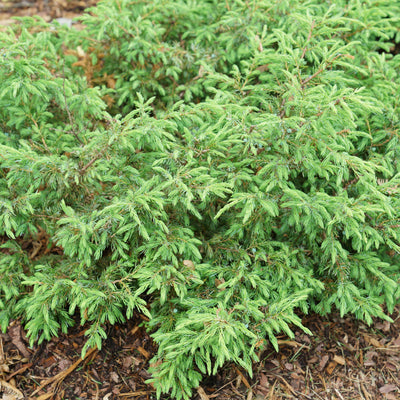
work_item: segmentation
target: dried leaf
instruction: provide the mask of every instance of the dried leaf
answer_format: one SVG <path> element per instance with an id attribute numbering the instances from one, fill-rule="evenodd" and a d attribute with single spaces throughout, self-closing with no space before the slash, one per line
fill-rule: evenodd
<path id="1" fill-rule="evenodd" d="M 77 50 L 77 53 L 79 57 L 84 58 L 86 54 L 84 50 L 83 50 L 81 46 L 78 46 L 76 50 Z"/>
<path id="2" fill-rule="evenodd" d="M 364 366 L 369 367 L 374 366 L 377 364 L 372 360 L 365 360 L 363 364 Z"/>
<path id="3" fill-rule="evenodd" d="M 115 382 L 116 383 L 118 383 L 120 379 L 117 373 L 113 371 L 110 374 L 110 376 L 111 380 Z"/>
<path id="4" fill-rule="evenodd" d="M 280 362 L 278 360 L 274 359 L 269 361 L 274 365 L 279 368 L 280 366 Z"/>
<path id="5" fill-rule="evenodd" d="M 132 356 L 128 356 L 123 359 L 122 365 L 124 369 L 128 369 L 132 366 L 133 362 L 133 358 Z"/>
<path id="6" fill-rule="evenodd" d="M 280 346 L 285 345 L 293 347 L 301 347 L 302 345 L 302 344 L 292 340 L 277 340 L 278 345 Z"/>
<path id="7" fill-rule="evenodd" d="M 107 86 L 112 89 L 114 89 L 116 85 L 116 81 L 112 76 L 108 76 L 108 74 L 106 78 L 107 84 Z"/>
<path id="8" fill-rule="evenodd" d="M 267 388 L 271 385 L 270 384 L 268 378 L 265 374 L 261 373 L 260 376 L 259 384 L 264 387 Z"/>
<path id="9" fill-rule="evenodd" d="M 284 365 L 287 370 L 291 371 L 295 368 L 294 367 L 292 363 L 285 363 Z"/>
<path id="10" fill-rule="evenodd" d="M 269 70 L 269 65 L 267 64 L 263 64 L 265 65 L 262 65 L 256 68 L 258 70 L 262 73 Z"/>
<path id="11" fill-rule="evenodd" d="M 395 372 L 396 370 L 397 372 L 398 368 L 395 363 L 389 362 L 389 361 L 385 363 L 385 367 L 390 370 Z"/>
<path id="12" fill-rule="evenodd" d="M 372 337 L 368 337 L 368 340 L 371 345 L 378 348 L 381 347 L 382 347 L 382 345 L 379 341 Z"/>
<path id="13" fill-rule="evenodd" d="M 2 364 L 0 364 L 0 374 L 2 374 L 4 372 L 8 373 L 9 371 L 10 370 L 8 365 L 4 363 Z"/>
<path id="14" fill-rule="evenodd" d="M 379 388 L 379 392 L 385 394 L 389 393 L 398 389 L 398 387 L 396 385 L 392 384 L 386 384 Z"/>
<path id="15" fill-rule="evenodd" d="M 368 351 L 365 355 L 364 366 L 375 366 L 376 364 L 374 360 L 373 359 L 374 357 L 378 357 L 378 354 L 374 351 Z"/>
<path id="16" fill-rule="evenodd" d="M 392 393 L 389 393 L 385 394 L 385 400 L 399 400 L 399 399 L 397 395 L 397 394 Z"/>
<path id="17" fill-rule="evenodd" d="M 19 400 L 24 398 L 24 395 L 16 388 L 9 383 L 3 380 L 0 380 L 0 392 L 3 394 L 2 399 L 7 398 L 7 400 Z"/>
<path id="18" fill-rule="evenodd" d="M 378 322 L 375 325 L 376 329 L 379 329 L 383 331 L 384 332 L 389 332 L 390 330 L 391 323 L 390 322 L 385 320 L 386 321 Z"/>
<path id="19" fill-rule="evenodd" d="M 68 359 L 63 359 L 58 363 L 58 367 L 61 371 L 66 369 L 70 367 L 72 365 L 72 361 Z"/>
<path id="20" fill-rule="evenodd" d="M 329 360 L 329 356 L 327 355 L 323 355 L 321 359 L 319 364 L 319 368 L 318 368 L 321 372 L 324 369 Z"/>
<path id="21" fill-rule="evenodd" d="M 72 66 L 76 67 L 80 67 L 79 66 L 84 68 L 86 66 L 86 62 L 85 60 L 81 60 L 81 61 L 74 62 L 72 65 Z"/>
<path id="22" fill-rule="evenodd" d="M 194 269 L 195 265 L 194 264 L 191 260 L 185 260 L 184 259 L 183 264 L 190 269 Z"/>

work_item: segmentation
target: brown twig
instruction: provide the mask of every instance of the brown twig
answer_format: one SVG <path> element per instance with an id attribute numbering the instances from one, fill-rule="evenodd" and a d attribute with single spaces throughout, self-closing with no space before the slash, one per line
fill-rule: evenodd
<path id="1" fill-rule="evenodd" d="M 28 363 L 14 372 L 6 377 L 5 380 L 8 381 L 15 376 L 19 374 L 21 374 L 31 367 L 32 367 L 33 363 Z"/>
<path id="2" fill-rule="evenodd" d="M 82 176 L 84 172 L 93 165 L 93 163 L 97 161 L 98 159 L 102 157 L 106 150 L 105 148 L 104 150 L 99 153 L 94 157 L 84 166 L 80 169 L 79 173 L 80 173 Z"/>
<path id="3" fill-rule="evenodd" d="M 349 186 L 354 184 L 358 182 L 359 178 L 360 177 L 357 177 L 349 181 L 344 185 L 343 189 L 346 190 L 347 190 L 347 189 Z"/>
<path id="4" fill-rule="evenodd" d="M 82 142 L 77 133 L 74 126 L 74 120 L 70 111 L 67 100 L 66 96 L 65 87 L 65 62 L 63 65 L 63 96 L 64 98 L 65 106 L 70 124 L 71 126 L 72 132 L 74 136 L 78 141 L 81 145 L 82 143 Z"/>
<path id="5" fill-rule="evenodd" d="M 334 61 L 340 57 L 344 55 L 342 54 L 337 54 L 331 61 L 327 61 L 325 68 L 320 67 L 315 73 L 307 78 L 303 81 L 301 82 L 301 86 L 303 89 L 305 85 L 310 81 L 323 72 L 330 66 L 331 66 Z"/>
<path id="6" fill-rule="evenodd" d="M 312 36 L 313 29 L 315 28 L 315 21 L 312 21 L 312 22 L 309 33 L 307 38 L 306 43 L 309 42 Z M 307 45 L 306 45 L 303 50 L 301 57 L 301 59 L 303 59 L 306 53 L 307 49 Z"/>

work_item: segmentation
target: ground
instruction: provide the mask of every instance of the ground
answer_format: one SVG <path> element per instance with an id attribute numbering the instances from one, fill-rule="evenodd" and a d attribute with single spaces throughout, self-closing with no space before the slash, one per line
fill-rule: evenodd
<path id="1" fill-rule="evenodd" d="M 297 331 L 294 340 L 283 336 L 279 337 L 280 350 L 278 354 L 270 347 L 260 355 L 260 362 L 254 364 L 253 378 L 234 365 L 227 365 L 215 376 L 205 378 L 192 399 L 199 400 L 215 399 L 276 400 L 286 399 L 345 400 L 359 400 L 400 399 L 400 306 L 392 315 L 393 323 L 377 320 L 369 327 L 351 317 L 340 318 L 336 313 L 324 318 L 313 314 L 303 317 L 303 324 L 313 332 L 313 337 Z M 7 332 L 0 336 L 0 400 L 14 400 L 19 398 L 54 399 L 128 399 L 148 400 L 156 398 L 152 385 L 147 385 L 149 361 L 156 350 L 156 346 L 142 326 L 143 316 L 138 315 L 125 324 L 108 327 L 108 337 L 101 350 L 91 350 L 81 359 L 81 350 L 85 342 L 85 326 L 80 326 L 78 317 L 76 326 L 67 334 L 30 348 L 20 321 L 13 321 Z M 12 16 L 20 15 L 39 15 L 48 21 L 57 18 L 70 19 L 79 14 L 87 7 L 95 4 L 97 0 L 7 0 L 0 1 L 0 27 L 13 23 Z"/>
<path id="2" fill-rule="evenodd" d="M 400 310 L 398 307 L 392 317 L 394 323 L 376 320 L 372 326 L 368 327 L 350 317 L 342 318 L 335 314 L 325 318 L 312 314 L 303 318 L 303 323 L 315 334 L 311 337 L 298 330 L 294 339 L 279 337 L 280 350 L 277 354 L 271 347 L 260 355 L 260 362 L 254 364 L 253 377 L 233 365 L 226 365 L 216 376 L 205 378 L 193 399 L 200 400 L 214 399 L 279 400 L 287 399 L 354 400 L 400 399 Z M 156 347 L 141 325 L 144 317 L 137 315 L 135 319 L 130 320 L 124 325 L 108 326 L 108 337 L 100 351 L 96 350 L 89 351 L 83 361 L 80 356 L 85 340 L 85 327 L 78 324 L 67 334 L 29 349 L 23 329 L 18 321 L 14 321 L 7 333 L 0 336 L 0 354 L 1 388 L 17 395 L 6 400 L 18 399 L 18 393 L 15 388 L 27 398 L 48 399 L 128 399 L 150 400 L 155 398 L 153 388 L 145 383 L 149 376 L 147 369 Z"/>

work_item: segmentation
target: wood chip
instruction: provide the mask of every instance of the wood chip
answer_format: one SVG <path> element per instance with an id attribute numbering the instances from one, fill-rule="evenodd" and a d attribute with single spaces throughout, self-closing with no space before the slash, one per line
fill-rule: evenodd
<path id="1" fill-rule="evenodd" d="M 25 344 L 22 340 L 21 331 L 21 326 L 17 323 L 13 325 L 10 325 L 8 329 L 8 333 L 11 338 L 12 343 L 13 343 L 24 357 L 29 358 L 30 358 L 31 354 L 28 350 Z"/>
<path id="2" fill-rule="evenodd" d="M 235 370 L 241 378 L 242 382 L 243 382 L 247 389 L 251 389 L 251 387 L 248 381 L 241 371 L 236 367 L 235 366 Z"/>
<path id="3" fill-rule="evenodd" d="M 337 365 L 338 364 L 334 361 L 331 361 L 326 368 L 326 372 L 330 375 L 332 374 L 334 370 Z"/>
<path id="4" fill-rule="evenodd" d="M 378 347 L 378 348 L 382 347 L 382 345 L 378 340 L 371 336 L 364 333 L 363 334 L 364 338 L 368 344 L 372 345 L 374 347 Z"/>
<path id="5" fill-rule="evenodd" d="M 36 400 L 45 400 L 49 399 L 55 395 L 55 393 L 51 393 L 53 392 L 49 393 L 48 393 L 38 396 Z"/>
<path id="6" fill-rule="evenodd" d="M 302 344 L 292 340 L 277 340 L 278 345 L 285 345 L 293 347 L 307 347 L 303 345 Z"/>
<path id="7" fill-rule="evenodd" d="M 137 349 L 146 359 L 150 358 L 150 356 L 151 356 L 149 352 L 142 347 L 140 346 L 138 346 Z"/>
<path id="8" fill-rule="evenodd" d="M 346 364 L 346 362 L 344 358 L 340 356 L 336 355 L 335 355 L 333 359 L 333 362 L 334 360 L 337 364 L 344 365 Z"/>
<path id="9" fill-rule="evenodd" d="M 207 395 L 204 390 L 200 385 L 197 389 L 197 393 L 199 394 L 200 398 L 200 400 L 208 400 L 210 399 L 208 395 Z"/>

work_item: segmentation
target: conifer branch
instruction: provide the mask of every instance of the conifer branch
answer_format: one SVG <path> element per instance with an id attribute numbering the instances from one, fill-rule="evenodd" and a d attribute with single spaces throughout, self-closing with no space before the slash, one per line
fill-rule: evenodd
<path id="1" fill-rule="evenodd" d="M 303 49 L 302 53 L 300 57 L 300 59 L 302 59 L 304 58 L 307 51 L 307 43 L 309 43 L 312 37 L 312 33 L 315 27 L 315 21 L 313 20 L 311 24 L 310 30 L 308 34 L 307 41 L 306 39 L 306 44 Z"/>

